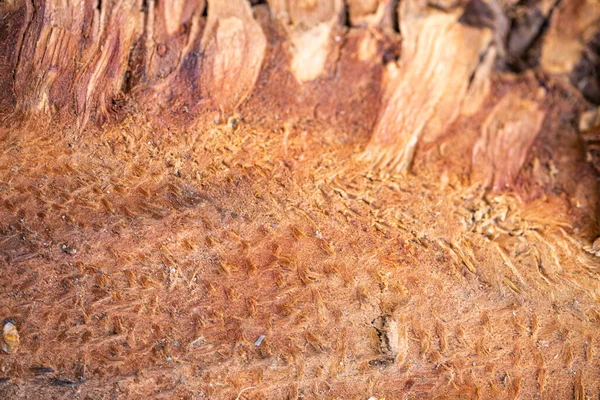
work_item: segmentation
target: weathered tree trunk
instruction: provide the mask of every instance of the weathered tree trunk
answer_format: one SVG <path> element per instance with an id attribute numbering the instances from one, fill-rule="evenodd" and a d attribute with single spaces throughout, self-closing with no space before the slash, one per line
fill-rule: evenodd
<path id="1" fill-rule="evenodd" d="M 600 118 L 600 4 L 594 0 L 266 0 L 7 0 L 0 2 L 0 296 L 0 320 L 4 319 L 0 371 L 1 398 L 326 398 L 599 398 L 600 392 L 600 252 L 599 226 Z"/>

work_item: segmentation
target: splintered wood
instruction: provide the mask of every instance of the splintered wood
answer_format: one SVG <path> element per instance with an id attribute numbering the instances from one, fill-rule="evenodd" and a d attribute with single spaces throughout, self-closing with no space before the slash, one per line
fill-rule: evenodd
<path id="1" fill-rule="evenodd" d="M 434 142 L 458 116 L 462 102 L 469 91 L 469 78 L 477 72 L 481 56 L 491 43 L 492 35 L 490 30 L 468 26 L 459 22 L 462 10 L 447 13 L 432 7 L 424 7 L 417 1 L 401 2 L 399 14 L 400 27 L 403 38 L 402 56 L 398 68 L 389 65 L 383 109 L 363 158 L 372 162 L 373 168 L 394 171 L 408 171 L 420 142 Z M 491 60 L 483 64 L 483 71 L 489 74 Z M 485 95 L 485 90 L 478 89 L 478 96 Z M 478 81 L 485 81 L 486 76 L 478 76 Z"/>
<path id="2" fill-rule="evenodd" d="M 0 1 L 0 318 L 3 322 L 0 357 L 0 399 L 116 398 L 247 399 L 596 399 L 600 397 L 600 242 L 599 233 L 600 105 L 600 11 L 594 1 L 438 0 L 266 0 Z"/>
<path id="3" fill-rule="evenodd" d="M 21 99 L 19 105 L 24 111 L 47 110 L 66 106 L 69 100 L 74 101 L 80 124 L 84 125 L 93 113 L 107 115 L 111 100 L 122 87 L 128 63 L 128 50 L 136 39 L 142 27 L 141 1 L 114 1 L 103 7 L 94 7 L 95 1 L 67 2 L 48 0 L 39 6 L 23 1 L 28 22 L 20 31 L 19 53 L 14 74 L 16 95 Z"/>

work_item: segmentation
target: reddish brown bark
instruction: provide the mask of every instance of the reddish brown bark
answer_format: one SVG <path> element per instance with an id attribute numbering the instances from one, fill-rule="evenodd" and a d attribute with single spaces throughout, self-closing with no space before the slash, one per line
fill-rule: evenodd
<path id="1" fill-rule="evenodd" d="M 0 398 L 276 398 L 597 398 L 600 394 L 598 187 L 600 114 L 598 107 L 598 9 L 592 1 L 307 1 L 100 1 L 17 0 L 0 3 L 0 251 L 0 320 L 4 319 L 0 371 Z"/>

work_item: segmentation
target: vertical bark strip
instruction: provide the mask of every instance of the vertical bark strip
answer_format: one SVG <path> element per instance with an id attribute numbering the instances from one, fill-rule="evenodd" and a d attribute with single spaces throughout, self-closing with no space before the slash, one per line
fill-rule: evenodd
<path id="1" fill-rule="evenodd" d="M 199 32 L 198 23 L 205 6 L 204 0 L 181 0 L 165 1 L 149 0 L 148 5 L 148 15 L 145 32 L 146 36 L 146 51 L 145 68 L 146 82 L 151 85 L 164 85 L 170 82 L 173 74 L 181 67 L 184 57 L 190 52 Z"/>
<path id="2" fill-rule="evenodd" d="M 72 107 L 76 114 L 80 125 L 84 125 L 93 114 L 106 115 L 111 107 L 111 99 L 121 90 L 130 47 L 142 30 L 141 0 L 131 1 L 110 1 L 98 2 L 90 0 L 75 2 L 63 2 L 50 0 L 37 2 L 26 7 L 29 22 L 21 46 L 15 73 L 15 92 L 20 110 L 28 112 L 44 111 L 48 112 Z"/>
<path id="3" fill-rule="evenodd" d="M 343 8 L 343 0 L 327 0 L 323 1 L 305 0 L 294 2 L 287 2 L 283 0 L 269 0 L 269 4 L 273 15 L 280 20 L 287 32 L 290 42 L 292 58 L 291 65 L 291 71 L 300 83 L 316 79 L 326 71 L 327 61 L 331 61 L 330 56 L 334 49 L 334 40 L 333 33 L 336 26 L 340 26 Z"/>
<path id="4" fill-rule="evenodd" d="M 204 54 L 200 79 L 201 90 L 205 90 L 223 111 L 232 111 L 239 106 L 252 91 L 258 77 L 266 49 L 266 39 L 259 24 L 253 17 L 250 5 L 247 0 L 234 0 L 230 1 L 208 0 L 208 21 L 200 44 Z"/>
<path id="5" fill-rule="evenodd" d="M 435 141 L 458 115 L 462 103 L 469 90 L 470 77 L 474 75 L 480 64 L 480 57 L 492 42 L 492 32 L 486 28 L 479 28 L 465 25 L 458 21 L 462 15 L 462 9 L 446 12 L 430 7 L 423 7 L 418 1 L 406 1 L 401 3 L 399 13 L 400 26 L 403 39 L 402 55 L 398 67 L 390 66 L 386 85 L 387 95 L 370 143 L 362 157 L 370 161 L 375 168 L 384 170 L 407 171 L 411 164 L 417 147 L 420 141 Z"/>
<path id="6" fill-rule="evenodd" d="M 482 126 L 481 135 L 473 149 L 473 179 L 481 181 L 497 190 L 511 187 L 525 161 L 528 151 L 540 130 L 544 119 L 545 113 L 535 101 L 523 99 L 520 92 L 515 91 L 506 95 L 500 100 Z"/>

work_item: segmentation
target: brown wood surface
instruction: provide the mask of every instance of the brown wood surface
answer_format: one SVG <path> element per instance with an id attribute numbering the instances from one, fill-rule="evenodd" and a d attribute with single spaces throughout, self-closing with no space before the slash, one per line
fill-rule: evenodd
<path id="1" fill-rule="evenodd" d="M 600 5 L 597 0 L 303 0 L 299 1 L 195 0 L 0 0 L 0 320 L 3 330 L 0 358 L 0 399 L 40 399 L 596 399 L 600 397 L 600 251 L 599 198 L 600 142 Z"/>

